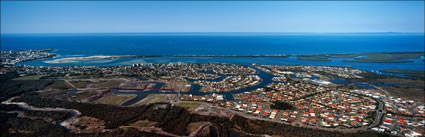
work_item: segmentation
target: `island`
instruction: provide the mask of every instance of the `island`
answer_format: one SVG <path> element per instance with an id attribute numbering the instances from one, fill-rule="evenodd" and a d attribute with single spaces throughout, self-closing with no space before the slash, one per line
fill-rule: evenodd
<path id="1" fill-rule="evenodd" d="M 0 75 L 1 91 L 0 118 L 5 123 L 20 122 L 19 126 L 15 124 L 2 125 L 7 129 L 4 135 L 57 136 L 135 135 L 146 136 L 209 136 L 214 134 L 225 137 L 233 135 L 246 136 L 260 136 L 264 134 L 282 136 L 289 134 L 297 136 L 305 136 L 313 134 L 317 136 L 370 136 L 374 137 L 423 133 L 423 126 L 425 118 L 424 91 L 424 79 L 386 75 L 370 72 L 349 67 L 297 65 L 276 65 L 258 64 L 246 65 L 218 63 L 182 64 L 136 64 L 125 66 L 48 66 L 4 65 Z M 394 70 L 385 70 L 385 72 L 401 72 L 409 75 L 417 71 Z M 73 58 L 81 60 L 92 58 Z"/>
<path id="2" fill-rule="evenodd" d="M 82 61 L 104 59 L 132 58 L 162 58 L 166 57 L 185 58 L 195 58 L 199 57 L 216 58 L 257 58 L 261 57 L 272 58 L 282 58 L 295 57 L 300 60 L 323 61 L 331 61 L 332 58 L 343 58 L 345 63 L 346 62 L 375 63 L 398 63 L 413 62 L 412 58 L 413 59 L 419 59 L 425 55 L 425 52 L 380 52 L 376 53 L 360 53 L 338 54 L 323 54 L 301 55 L 117 55 L 111 56 L 101 55 L 82 57 L 73 57 L 59 58 L 51 60 L 46 60 L 43 62 L 50 64 L 70 63 L 74 63 Z M 57 56 L 52 54 L 47 57 L 52 57 Z M 44 54 L 47 51 L 43 51 Z"/>

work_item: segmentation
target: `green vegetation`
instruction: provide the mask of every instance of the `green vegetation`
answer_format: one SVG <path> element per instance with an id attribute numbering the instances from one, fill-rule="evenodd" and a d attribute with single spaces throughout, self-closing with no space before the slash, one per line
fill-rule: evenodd
<path id="1" fill-rule="evenodd" d="M 161 102 L 167 100 L 169 96 L 176 96 L 174 95 L 158 94 L 150 94 L 141 100 L 131 105 L 132 106 L 144 105 L 149 104 Z"/>
<path id="2" fill-rule="evenodd" d="M 96 74 L 90 74 L 74 75 L 66 77 L 68 79 L 88 79 L 99 78 L 103 78 L 104 75 L 101 73 L 92 72 Z M 64 77 L 63 75 L 62 77 Z"/>
<path id="3" fill-rule="evenodd" d="M 386 70 L 382 70 L 381 72 L 390 73 L 398 73 L 403 74 L 409 76 L 421 78 L 425 78 L 425 71 L 421 70 L 409 70 L 393 69 L 384 69 Z"/>
<path id="4" fill-rule="evenodd" d="M 408 59 L 412 59 L 419 58 L 425 54 L 424 52 L 389 52 L 387 53 L 365 53 L 345 54 L 325 54 L 305 55 L 296 55 L 297 59 L 305 60 L 322 61 L 330 61 L 329 57 L 330 58 L 351 58 L 355 57 L 364 56 L 359 58 L 354 58 L 354 60 L 343 60 L 346 62 L 355 62 L 376 63 L 396 63 L 411 62 L 411 60 L 406 60 Z"/>
<path id="5" fill-rule="evenodd" d="M 66 119 L 71 117 L 72 115 L 72 114 L 68 112 L 54 111 L 35 111 L 27 110 L 23 110 L 23 111 L 26 116 L 35 117 L 46 118 L 50 118 L 55 121 L 59 122 L 60 121 L 66 120 Z"/>
<path id="6" fill-rule="evenodd" d="M 395 76 L 385 75 L 380 75 L 376 73 L 370 72 L 366 72 L 359 75 L 364 78 L 358 79 L 359 78 L 353 79 L 343 79 L 348 81 L 365 82 L 371 85 L 379 85 L 379 84 L 383 85 L 388 84 L 387 86 L 377 86 L 387 91 L 393 96 L 399 97 L 403 97 L 409 99 L 415 99 L 420 101 L 424 100 L 423 96 L 424 96 L 424 79 L 403 78 Z"/>
<path id="7" fill-rule="evenodd" d="M 53 137 L 56 136 L 60 136 L 66 134 L 65 129 L 60 128 L 53 124 L 43 121 L 45 120 L 37 119 L 33 120 L 26 118 L 19 118 L 16 113 L 11 114 L 5 113 L 1 113 L 0 111 L 0 122 L 3 124 L 0 124 L 0 135 L 10 137 L 10 136 L 23 137 L 45 136 Z"/>
<path id="8" fill-rule="evenodd" d="M 291 104 L 285 103 L 287 102 L 274 101 L 272 105 L 270 106 L 272 110 L 273 109 L 278 109 L 283 110 L 294 109 L 294 108 Z"/>
<path id="9" fill-rule="evenodd" d="M 78 100 L 88 99 L 89 98 L 93 96 L 97 95 L 99 94 L 95 92 L 85 91 L 83 92 L 79 92 L 72 94 L 70 94 L 72 97 L 77 99 Z"/>
<path id="10" fill-rule="evenodd" d="M 325 57 L 315 56 L 306 57 L 308 56 L 298 56 L 297 59 L 301 60 L 305 60 L 320 61 L 332 61 L 328 59 L 330 58 Z"/>
<path id="11" fill-rule="evenodd" d="M 96 102 L 103 104 L 120 105 L 121 105 L 126 102 L 136 97 L 135 95 L 121 95 L 109 94 L 111 95 L 104 96 L 104 97 L 97 100 Z"/>
<path id="12" fill-rule="evenodd" d="M 194 123 L 190 123 L 187 128 L 187 133 L 189 134 L 195 131 L 200 127 L 202 126 L 202 123 L 200 122 L 196 122 Z"/>
<path id="13" fill-rule="evenodd" d="M 200 103 L 180 103 L 176 105 L 179 107 L 181 107 L 189 111 L 193 111 L 200 106 Z"/>
<path id="14" fill-rule="evenodd" d="M 131 124 L 130 125 L 130 126 L 141 127 L 151 127 L 157 125 L 157 122 L 155 122 L 147 120 L 141 120 Z"/>
<path id="15" fill-rule="evenodd" d="M 402 97 L 408 99 L 412 99 L 417 100 L 421 102 L 424 102 L 425 97 L 424 99 L 425 94 L 424 91 L 424 87 L 419 87 L 408 85 L 395 85 L 391 86 L 381 86 L 381 88 L 389 92 L 392 96 L 397 97 Z"/>
<path id="16" fill-rule="evenodd" d="M 54 82 L 51 80 L 9 80 L 17 77 L 9 77 L 10 75 L 2 78 L 2 80 L 0 80 L 0 100 L 5 100 L 11 97 L 17 96 L 27 92 L 31 92 L 36 91 L 43 89 L 48 85 L 52 84 Z"/>
<path id="17" fill-rule="evenodd" d="M 25 76 L 12 79 L 13 80 L 38 80 L 44 76 L 40 75 L 33 75 L 31 76 Z"/>
<path id="18" fill-rule="evenodd" d="M 104 81 L 94 82 L 86 80 L 77 80 L 79 81 L 74 80 L 69 82 L 75 86 L 75 87 L 80 88 L 86 88 L 91 85 L 92 86 L 96 87 L 97 88 L 114 88 L 118 87 L 121 83 L 120 81 L 112 80 Z"/>
<path id="19" fill-rule="evenodd" d="M 0 110 L 3 111 L 19 111 L 23 109 L 21 108 L 20 107 L 16 105 L 12 105 L 0 104 Z"/>
<path id="20" fill-rule="evenodd" d="M 350 58 L 359 56 L 359 54 L 318 54 L 316 55 L 299 55 L 298 54 L 297 59 L 305 60 L 322 61 L 330 61 L 329 58 Z"/>
<path id="21" fill-rule="evenodd" d="M 20 77 L 18 73 L 15 71 L 13 72 L 9 72 L 5 74 L 0 75 L 0 81 L 4 81 Z"/>
<path id="22" fill-rule="evenodd" d="M 121 82 L 113 80 L 110 81 L 100 82 L 95 85 L 95 87 L 100 88 L 113 88 L 118 87 L 121 83 Z"/>
<path id="23" fill-rule="evenodd" d="M 421 86 L 424 87 L 425 85 L 424 81 L 421 79 L 416 79 L 400 78 L 388 78 L 386 79 L 377 79 L 377 81 L 384 83 L 396 84 L 400 84 L 416 86 L 421 87 Z"/>
<path id="24" fill-rule="evenodd" d="M 92 82 L 88 81 L 70 81 L 71 84 L 78 88 L 85 88 Z"/>
<path id="25" fill-rule="evenodd" d="M 394 63 L 413 62 L 410 60 L 406 60 L 408 59 L 412 59 L 419 58 L 425 54 L 424 52 L 395 52 L 391 53 L 367 53 L 361 54 L 361 56 L 365 56 L 367 57 L 356 58 L 353 60 L 345 60 L 343 61 L 350 62 L 356 62 L 375 63 Z"/>
<path id="26" fill-rule="evenodd" d="M 156 104 L 144 105 L 136 107 L 122 107 L 110 105 L 71 102 L 46 98 L 42 98 L 36 95 L 29 95 L 29 94 L 17 99 L 17 101 L 24 101 L 31 105 L 39 107 L 55 107 L 75 109 L 79 110 L 83 116 L 87 116 L 97 118 L 105 121 L 106 128 L 116 128 L 120 126 L 131 124 L 141 120 L 148 120 L 154 122 L 158 122 L 156 126 L 168 132 L 179 135 L 188 135 L 187 129 L 191 123 L 206 121 L 211 122 L 217 129 L 219 137 L 228 137 L 231 129 L 238 129 L 244 132 L 255 134 L 263 134 L 288 136 L 305 136 L 328 137 L 373 137 L 388 136 L 385 134 L 380 134 L 373 132 L 346 133 L 337 132 L 333 132 L 314 129 L 298 127 L 271 122 L 249 119 L 236 115 L 231 119 L 224 117 L 197 115 L 189 112 L 183 108 L 169 105 L 171 104 Z M 58 130 L 55 135 L 62 135 Z M 5 117 L 6 121 L 0 121 L 1 122 L 6 122 L 10 119 Z M 7 129 L 12 127 L 2 127 L 1 129 Z M 107 133 L 111 135 L 115 133 Z M 31 123 L 26 126 L 32 125 Z M 4 126 L 10 126 L 8 125 L 1 125 Z"/>
<path id="27" fill-rule="evenodd" d="M 3 137 L 44 137 L 91 137 L 134 137 L 164 137 L 158 134 L 140 131 L 134 128 L 120 129 L 115 130 L 111 132 L 97 133 L 80 133 L 82 134 L 67 133 L 65 129 L 52 124 L 40 119 L 36 119 L 34 120 L 26 118 L 21 118 L 17 117 L 17 114 L 12 114 L 4 113 L 0 112 L 0 122 L 3 124 L 0 124 L 0 135 Z"/>
<path id="28" fill-rule="evenodd" d="M 49 86 L 46 87 L 46 89 L 58 89 L 63 90 L 68 89 L 72 89 L 72 87 L 66 83 L 66 82 L 62 80 L 57 80 L 59 81 L 54 81 L 54 83 L 49 85 Z"/>

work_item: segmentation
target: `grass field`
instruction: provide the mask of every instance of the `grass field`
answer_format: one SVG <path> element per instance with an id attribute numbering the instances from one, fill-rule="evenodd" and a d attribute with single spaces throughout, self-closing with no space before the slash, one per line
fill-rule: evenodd
<path id="1" fill-rule="evenodd" d="M 186 103 L 180 103 L 176 105 L 183 108 L 184 108 L 190 111 L 193 111 L 201 105 L 198 103 L 188 103 L 184 102 Z"/>
<path id="2" fill-rule="evenodd" d="M 91 92 L 83 92 L 81 93 L 77 93 L 72 95 L 76 97 L 75 98 L 79 99 L 80 100 L 86 99 L 92 96 L 97 95 L 97 93 Z"/>
<path id="3" fill-rule="evenodd" d="M 176 95 L 159 94 L 149 94 L 148 96 L 138 102 L 131 105 L 132 106 L 136 106 L 140 105 L 149 104 L 153 103 L 160 102 L 172 99 L 174 99 Z"/>
<path id="4" fill-rule="evenodd" d="M 136 97 L 135 95 L 120 95 L 110 94 L 97 100 L 96 102 L 103 104 L 104 104 L 121 105 L 127 101 L 132 99 Z"/>
<path id="5" fill-rule="evenodd" d="M 42 77 L 44 76 L 41 75 L 33 75 L 29 76 L 25 76 L 12 79 L 13 80 L 38 80 Z"/>
<path id="6" fill-rule="evenodd" d="M 70 81 L 70 83 L 73 83 L 71 84 L 78 88 L 85 88 L 90 84 L 92 83 L 89 81 Z"/>
<path id="7" fill-rule="evenodd" d="M 90 85 L 92 85 L 97 88 L 113 88 L 118 87 L 121 83 L 118 81 L 113 80 L 103 81 L 96 82 L 80 80 L 78 81 L 70 81 L 70 83 L 71 83 L 78 88 L 86 88 Z"/>
<path id="8" fill-rule="evenodd" d="M 121 83 L 118 81 L 111 80 L 113 81 L 108 81 L 100 82 L 95 84 L 95 87 L 100 88 L 111 88 L 118 87 Z"/>
<path id="9" fill-rule="evenodd" d="M 46 87 L 46 89 L 62 89 L 60 90 L 67 89 L 71 89 L 73 88 L 69 85 L 64 82 L 66 81 L 60 80 L 58 81 L 56 81 L 52 84 Z"/>

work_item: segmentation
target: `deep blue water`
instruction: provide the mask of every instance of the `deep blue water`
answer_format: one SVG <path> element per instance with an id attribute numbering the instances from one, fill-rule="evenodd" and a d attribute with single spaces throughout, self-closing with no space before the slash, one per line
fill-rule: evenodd
<path id="1" fill-rule="evenodd" d="M 65 55 L 97 55 L 101 54 L 106 55 L 244 55 L 297 54 L 340 53 L 379 52 L 404 51 L 424 51 L 424 34 L 276 34 L 234 33 L 227 34 L 189 33 L 176 33 L 174 34 L 70 34 L 30 35 L 2 35 L 2 50 L 16 50 L 40 48 L 51 48 L 58 49 L 57 53 Z"/>
<path id="2" fill-rule="evenodd" d="M 1 40 L 1 50 L 17 50 L 50 48 L 57 49 L 54 53 L 60 54 L 59 58 L 80 56 L 103 55 L 265 55 L 288 54 L 321 54 L 344 53 L 385 52 L 416 51 L 424 51 L 424 34 L 400 34 L 396 33 L 370 34 L 299 34 L 277 33 L 161 33 L 157 34 L 153 33 L 146 33 L 138 34 L 38 34 L 2 35 Z M 376 71 L 384 69 L 400 69 L 425 70 L 424 65 L 424 61 L 420 59 L 413 59 L 415 62 L 401 63 L 367 63 L 341 62 L 346 58 L 338 58 L 328 62 L 300 60 L 293 57 L 287 58 L 272 58 L 268 57 L 248 58 L 209 58 L 205 57 L 189 58 L 181 58 L 166 57 L 162 58 L 136 58 L 104 59 L 85 61 L 76 63 L 48 64 L 40 60 L 21 63 L 23 64 L 39 66 L 44 65 L 64 66 L 75 65 L 105 66 L 116 65 L 130 65 L 136 63 L 175 63 L 179 62 L 188 63 L 230 63 L 246 65 L 256 64 L 311 65 L 347 66 L 370 71 Z"/>
<path id="3" fill-rule="evenodd" d="M 19 50 L 53 48 L 60 58 L 70 57 L 100 55 L 265 55 L 288 54 L 321 54 L 344 53 L 387 52 L 424 51 L 424 34 L 315 34 L 261 33 L 172 33 L 150 34 L 147 33 L 143 34 L 44 34 L 22 35 L 1 35 L 1 50 Z M 19 64 L 23 64 L 37 66 L 43 65 L 60 66 L 79 66 L 83 65 L 96 66 L 127 65 L 138 63 L 228 63 L 245 65 L 258 64 L 285 65 L 311 65 L 334 66 L 346 66 L 374 72 L 384 69 L 398 69 L 425 70 L 423 58 L 415 59 L 411 59 L 415 62 L 399 63 L 367 63 L 345 62 L 342 61 L 351 58 L 336 58 L 331 61 L 326 62 L 303 60 L 299 60 L 294 57 L 285 58 L 269 57 L 218 58 L 202 57 L 189 58 L 164 57 L 160 58 L 136 58 L 102 59 L 86 61 L 75 63 L 49 64 L 42 61 L 53 59 L 37 60 Z M 218 93 L 225 95 L 227 100 L 233 99 L 231 94 L 246 92 L 266 85 L 270 83 L 273 76 L 259 70 L 259 75 L 263 81 L 258 85 L 230 92 Z M 137 94 L 137 97 L 125 103 L 124 105 L 132 104 L 152 93 L 162 93 L 155 90 L 146 92 L 129 93 L 113 91 L 118 94 Z M 183 94 L 203 95 L 212 93 L 199 92 L 200 86 L 195 83 L 189 92 Z M 366 85 L 361 83 L 353 83 L 366 88 L 371 88 L 370 85 Z M 175 94 L 168 91 L 166 94 Z M 222 77 L 215 80 L 222 79 Z"/>

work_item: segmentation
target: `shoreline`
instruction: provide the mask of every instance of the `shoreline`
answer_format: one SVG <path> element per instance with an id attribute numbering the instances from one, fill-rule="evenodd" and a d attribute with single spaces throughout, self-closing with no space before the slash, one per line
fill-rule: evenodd
<path id="1" fill-rule="evenodd" d="M 282 58 L 295 57 L 299 60 L 324 61 L 332 61 L 329 59 L 336 58 L 352 58 L 352 60 L 346 59 L 342 61 L 346 62 L 350 62 L 371 63 L 396 63 L 413 62 L 408 59 L 419 59 L 424 56 L 425 52 L 416 51 L 418 52 L 386 52 L 364 53 L 357 53 L 335 54 L 317 54 L 301 55 L 293 54 L 271 55 L 115 55 L 111 56 L 103 55 L 98 55 L 83 57 L 75 57 L 61 58 L 48 61 L 44 61 L 42 62 L 50 64 L 71 63 L 75 63 L 81 61 L 93 60 L 98 59 L 106 59 L 129 58 L 160 58 L 165 57 L 186 58 L 194 58 L 198 57 L 200 58 L 204 57 L 209 58 L 250 58 L 263 57 Z"/>
<path id="2" fill-rule="evenodd" d="M 52 64 L 69 63 L 75 63 L 81 61 L 89 60 L 100 59 L 106 59 L 113 58 L 111 59 L 117 58 L 121 58 L 124 56 L 105 56 L 100 55 L 96 56 L 80 57 L 75 57 L 61 58 L 48 61 L 42 61 L 45 63 Z"/>

